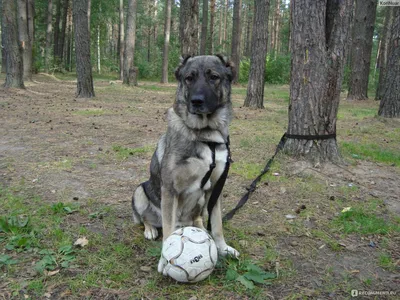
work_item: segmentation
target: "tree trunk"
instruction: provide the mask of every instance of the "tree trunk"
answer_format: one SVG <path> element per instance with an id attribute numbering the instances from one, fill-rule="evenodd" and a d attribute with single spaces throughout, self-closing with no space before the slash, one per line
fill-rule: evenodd
<path id="1" fill-rule="evenodd" d="M 214 38 L 215 32 L 214 28 L 215 24 L 215 10 L 216 0 L 211 0 L 210 5 L 210 28 L 208 37 L 207 48 L 207 53 L 211 55 L 214 54 Z"/>
<path id="2" fill-rule="evenodd" d="M 202 15 L 202 23 L 201 32 L 200 51 L 200 55 L 204 55 L 206 52 L 207 38 L 208 18 L 208 0 L 203 0 Z"/>
<path id="3" fill-rule="evenodd" d="M 19 42 L 22 52 L 23 69 L 23 73 L 24 81 L 32 81 L 32 47 L 30 43 L 31 41 L 28 30 L 27 4 L 26 0 L 17 0 L 18 6 L 18 22 Z"/>
<path id="4" fill-rule="evenodd" d="M 4 28 L 4 24 L 3 7 L 2 0 L 0 0 L 0 8 L 1 26 L 1 45 L 3 45 L 3 47 L 1 47 L 1 54 L 2 58 L 1 67 L 1 73 L 6 73 L 6 59 L 5 46 L 4 48 L 5 42 Z"/>
<path id="5" fill-rule="evenodd" d="M 100 25 L 98 25 L 97 28 L 97 68 L 98 74 L 101 74 L 101 56 L 100 39 Z"/>
<path id="6" fill-rule="evenodd" d="M 67 57 L 66 64 L 66 68 L 68 71 L 72 71 L 72 53 L 73 39 L 73 35 L 72 16 L 72 10 L 71 5 L 68 10 L 67 23 L 67 49 L 66 53 Z"/>
<path id="7" fill-rule="evenodd" d="M 393 7 L 393 22 L 391 27 L 387 66 L 386 71 L 384 89 L 382 94 L 382 98 L 379 109 L 378 115 L 385 117 L 392 118 L 400 118 L 400 48 L 400 7 Z"/>
<path id="8" fill-rule="evenodd" d="M 353 29 L 353 35 L 351 53 L 351 69 L 348 95 L 346 100 L 363 100 L 368 99 L 368 86 L 373 38 L 374 27 L 376 14 L 377 0 L 356 0 L 355 15 Z"/>
<path id="9" fill-rule="evenodd" d="M 50 69 L 51 49 L 51 41 L 52 27 L 53 7 L 53 2 L 52 0 L 48 0 L 47 17 L 46 39 L 45 50 L 45 71 L 48 73 Z"/>
<path id="10" fill-rule="evenodd" d="M 388 7 L 385 7 L 385 19 L 383 29 L 382 27 L 383 32 L 382 37 L 380 40 L 380 45 L 378 62 L 379 74 L 379 78 L 377 86 L 376 94 L 375 99 L 377 100 L 381 100 L 383 95 L 384 87 L 384 78 L 387 70 L 386 69 L 388 53 L 389 44 L 390 40 L 390 30 L 392 22 L 391 18 L 391 14 L 392 10 Z"/>
<path id="11" fill-rule="evenodd" d="M 246 98 L 244 104 L 245 107 L 260 108 L 264 108 L 263 103 L 264 96 L 265 74 L 266 59 L 267 53 L 268 31 L 269 0 L 254 0 L 254 7 L 256 7 L 253 26 L 253 31 L 251 47 L 251 64 Z"/>
<path id="12" fill-rule="evenodd" d="M 58 0 L 57 2 L 56 13 L 56 18 L 54 28 L 54 52 L 53 50 L 54 57 L 54 61 L 56 66 L 59 66 L 60 60 L 59 42 L 60 30 L 61 10 L 61 0 Z"/>
<path id="13" fill-rule="evenodd" d="M 33 56 L 33 49 L 35 33 L 34 29 L 35 27 L 34 21 L 35 13 L 35 9 L 34 0 L 27 0 L 27 15 L 28 29 L 29 45 L 30 49 L 28 51 L 29 54 L 28 59 L 28 63 L 30 66 L 31 76 L 33 72 L 37 73 L 37 70 L 34 70 L 33 66 L 34 64 L 33 63 L 35 58 Z M 32 79 L 30 76 L 30 80 L 33 80 Z"/>
<path id="14" fill-rule="evenodd" d="M 198 25 L 199 5 L 198 0 L 186 0 L 181 2 L 180 13 L 180 30 L 181 52 L 182 55 L 198 55 Z"/>
<path id="15" fill-rule="evenodd" d="M 64 50 L 66 31 L 67 17 L 69 4 L 69 0 L 63 0 L 63 8 L 62 21 L 62 25 L 59 38 L 59 52 L 60 62 L 63 66 L 64 56 Z"/>
<path id="16" fill-rule="evenodd" d="M 88 21 L 88 31 L 90 36 L 91 28 L 91 0 L 88 0 L 88 8 L 87 12 L 88 18 L 87 17 Z"/>
<path id="17" fill-rule="evenodd" d="M 135 41 L 136 35 L 136 22 L 137 4 L 137 0 L 129 0 L 128 2 L 127 23 L 127 27 L 125 40 L 124 63 L 124 72 L 123 83 L 129 85 L 135 85 L 135 82 L 130 82 L 130 78 L 129 74 L 131 69 L 133 68 L 134 62 Z"/>
<path id="18" fill-rule="evenodd" d="M 279 31 L 281 19 L 280 12 L 280 0 L 276 0 L 275 15 L 274 20 L 275 20 L 273 32 L 274 36 L 274 49 L 272 49 L 274 52 L 274 56 L 276 60 L 279 46 Z"/>
<path id="19" fill-rule="evenodd" d="M 166 0 L 165 9 L 165 14 L 164 35 L 164 44 L 163 53 L 162 72 L 162 76 L 161 83 L 168 83 L 168 63 L 169 43 L 170 39 L 171 23 L 171 0 Z"/>
<path id="20" fill-rule="evenodd" d="M 2 22 L 3 24 L 2 31 L 4 31 L 4 43 L 6 62 L 6 77 L 4 87 L 8 88 L 12 87 L 17 88 L 24 88 L 23 73 L 23 67 L 22 54 L 20 48 L 18 44 L 18 35 L 17 10 L 16 1 L 10 0 L 8 1 L 3 1 L 3 8 Z"/>
<path id="21" fill-rule="evenodd" d="M 228 8 L 228 0 L 225 0 L 224 7 L 224 12 L 223 29 L 223 37 L 221 42 L 223 46 L 223 52 L 226 52 L 227 42 L 226 44 L 227 38 L 227 26 Z"/>
<path id="22" fill-rule="evenodd" d="M 124 55 L 124 9 L 124 5 L 123 0 L 120 0 L 119 11 L 119 49 L 120 69 L 120 79 L 123 80 L 124 66 L 124 61 L 123 63 Z"/>
<path id="23" fill-rule="evenodd" d="M 298 137 L 288 138 L 284 147 L 285 152 L 295 157 L 302 156 L 316 164 L 328 160 L 337 162 L 341 161 L 336 140 L 332 135 L 336 134 L 336 124 L 344 66 L 346 61 L 347 47 L 353 0 L 323 0 L 319 1 L 311 0 L 298 0 L 292 2 L 291 19 L 291 26 L 292 36 L 291 43 L 292 55 L 289 110 L 289 121 L 287 133 Z M 317 138 L 312 136 L 325 136 L 325 139 Z"/>
<path id="24" fill-rule="evenodd" d="M 239 78 L 240 66 L 240 46 L 241 32 L 240 28 L 241 8 L 242 4 L 241 6 L 242 1 L 240 0 L 234 0 L 233 22 L 232 35 L 231 59 L 234 65 L 236 70 L 235 75 L 232 81 L 233 83 L 237 83 Z"/>
<path id="25" fill-rule="evenodd" d="M 248 5 L 247 16 L 246 37 L 246 38 L 244 54 L 246 57 L 250 57 L 251 53 L 251 31 L 252 27 L 251 24 L 253 20 L 254 23 L 254 19 L 252 19 L 252 9 L 250 1 Z"/>
<path id="26" fill-rule="evenodd" d="M 73 20 L 75 32 L 76 63 L 77 79 L 77 87 L 76 98 L 90 98 L 95 96 L 94 92 L 90 54 L 90 35 L 88 29 L 88 0 L 73 0 Z"/>

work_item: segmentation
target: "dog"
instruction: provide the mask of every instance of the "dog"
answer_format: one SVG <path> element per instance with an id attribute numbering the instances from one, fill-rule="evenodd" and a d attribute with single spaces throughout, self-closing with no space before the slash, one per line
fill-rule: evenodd
<path id="1" fill-rule="evenodd" d="M 231 84 L 234 74 L 234 65 L 219 55 L 209 56 L 187 56 L 181 59 L 181 63 L 175 72 L 175 76 L 178 81 L 176 99 L 172 107 L 167 111 L 168 127 L 166 132 L 159 140 L 150 164 L 150 179 L 137 187 L 132 198 L 133 218 L 135 223 L 144 224 L 144 235 L 146 239 L 153 240 L 158 237 L 158 228 L 162 227 L 163 241 L 176 229 L 186 226 L 193 226 L 204 229 L 203 220 L 208 216 L 212 236 L 221 255 L 239 256 L 239 252 L 226 244 L 223 233 L 221 211 L 221 202 L 218 198 L 209 215 L 207 209 L 209 200 L 218 181 L 226 170 L 227 163 L 230 159 L 229 146 L 229 132 L 228 127 L 232 119 Z M 161 257 L 157 270 L 162 274 L 167 262 Z"/>

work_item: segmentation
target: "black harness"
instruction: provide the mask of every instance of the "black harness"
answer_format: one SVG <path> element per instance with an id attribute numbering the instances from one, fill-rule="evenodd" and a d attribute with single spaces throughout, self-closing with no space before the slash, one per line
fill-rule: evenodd
<path id="1" fill-rule="evenodd" d="M 224 170 L 215 185 L 212 191 L 208 204 L 207 208 L 208 212 L 208 221 L 207 230 L 211 230 L 211 217 L 213 209 L 221 193 L 225 183 L 228 173 L 230 167 L 230 163 L 232 162 L 230 150 L 230 143 L 228 135 L 226 146 L 228 154 L 227 157 Z M 203 178 L 201 182 L 201 188 L 203 188 L 210 178 L 213 171 L 216 166 L 215 159 L 215 150 L 216 146 L 221 143 L 210 142 L 206 142 L 211 151 L 212 155 L 212 162 L 208 171 Z"/>

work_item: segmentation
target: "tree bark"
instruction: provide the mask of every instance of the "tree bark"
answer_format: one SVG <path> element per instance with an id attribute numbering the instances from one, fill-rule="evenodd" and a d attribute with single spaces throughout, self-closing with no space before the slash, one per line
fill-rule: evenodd
<path id="1" fill-rule="evenodd" d="M 378 115 L 385 117 L 392 118 L 400 118 L 400 7 L 393 7 L 393 22 L 391 27 L 388 57 L 384 88 L 382 95 L 382 101 L 381 99 Z"/>
<path id="2" fill-rule="evenodd" d="M 161 83 L 168 83 L 168 65 L 169 43 L 170 39 L 171 23 L 171 0 L 166 0 L 165 9 L 165 14 L 164 35 L 164 42 L 163 55 L 162 70 L 162 74 Z"/>
<path id="3" fill-rule="evenodd" d="M 198 0 L 186 0 L 181 2 L 180 13 L 180 30 L 181 52 L 182 55 L 198 55 L 198 25 L 199 5 Z"/>
<path id="4" fill-rule="evenodd" d="M 5 45 L 4 26 L 3 7 L 3 2 L 4 1 L 0 0 L 0 10 L 1 28 L 2 28 L 1 33 L 1 45 L 3 45 L 3 47 L 1 47 L 1 54 L 2 58 L 1 69 L 1 73 L 6 73 L 6 56 L 5 49 L 4 45 Z"/>
<path id="5" fill-rule="evenodd" d="M 268 31 L 269 0 L 254 0 L 254 7 L 256 7 L 253 26 L 254 30 L 253 31 L 251 47 L 251 64 L 246 98 L 244 104 L 245 107 L 260 108 L 264 108 L 263 102 L 264 96 L 265 74 L 266 59 L 267 53 Z"/>
<path id="6" fill-rule="evenodd" d="M 252 7 L 250 2 L 249 1 L 247 12 L 247 17 L 246 36 L 246 40 L 244 49 L 244 54 L 246 57 L 250 57 L 251 53 L 251 38 L 252 20 L 254 23 L 254 19 L 250 16 L 252 16 Z"/>
<path id="7" fill-rule="evenodd" d="M 3 26 L 2 31 L 4 31 L 4 42 L 6 61 L 6 77 L 4 87 L 9 88 L 13 87 L 16 88 L 24 88 L 23 73 L 23 66 L 22 55 L 20 47 L 18 44 L 18 34 L 17 11 L 16 1 L 12 0 L 4 1 L 2 9 L 3 9 Z"/>
<path id="8" fill-rule="evenodd" d="M 297 0 L 292 2 L 291 19 L 291 31 L 292 35 L 291 42 L 292 55 L 290 93 L 288 134 L 304 136 L 327 135 L 336 134 L 336 124 L 344 67 L 346 60 L 350 24 L 353 4 L 353 0 L 338 1 L 334 0 Z M 316 164 L 327 161 L 341 162 L 337 141 L 334 137 L 325 139 L 314 139 L 288 138 L 283 149 L 287 154 L 297 157 L 302 156 Z"/>
<path id="9" fill-rule="evenodd" d="M 55 65 L 58 66 L 60 62 L 60 57 L 59 42 L 60 30 L 61 10 L 61 0 L 58 0 L 56 6 L 56 17 L 54 27 L 54 52 L 53 50 Z"/>
<path id="10" fill-rule="evenodd" d="M 72 71 L 72 57 L 73 35 L 72 16 L 72 10 L 71 5 L 68 10 L 67 21 L 67 34 L 66 32 L 67 38 L 67 49 L 66 53 L 67 57 L 66 62 L 66 67 L 68 71 Z"/>
<path id="11" fill-rule="evenodd" d="M 124 56 L 124 33 L 125 35 L 124 28 L 124 5 L 123 0 L 120 0 L 119 11 L 119 49 L 120 69 L 120 79 L 123 80 L 124 66 L 124 60 L 123 62 Z"/>
<path id="12" fill-rule="evenodd" d="M 214 54 L 214 41 L 215 29 L 214 31 L 215 23 L 215 16 L 216 0 L 211 0 L 210 3 L 210 26 L 208 38 L 207 47 L 208 50 L 207 51 L 208 54 Z"/>
<path id="13" fill-rule="evenodd" d="M 76 63 L 77 77 L 77 87 L 76 98 L 90 98 L 95 96 L 93 85 L 92 70 L 90 55 L 90 36 L 88 28 L 88 0 L 73 0 L 73 20 L 75 32 Z"/>
<path id="14" fill-rule="evenodd" d="M 279 46 L 279 31 L 281 19 L 280 12 L 280 0 L 276 0 L 275 15 L 274 20 L 275 20 L 273 32 L 274 36 L 274 47 L 273 52 L 274 50 L 274 56 L 276 60 Z"/>
<path id="15" fill-rule="evenodd" d="M 124 72 L 123 83 L 129 85 L 137 85 L 137 82 L 130 82 L 130 78 L 129 74 L 131 69 L 133 68 L 134 60 L 135 43 L 136 33 L 136 22 L 137 4 L 137 0 L 129 0 L 128 2 L 127 23 L 127 27 L 125 40 L 124 63 Z"/>
<path id="16" fill-rule="evenodd" d="M 240 66 L 240 48 L 241 32 L 240 28 L 241 8 L 242 4 L 241 6 L 242 1 L 240 0 L 234 0 L 233 17 L 232 39 L 231 58 L 236 70 L 235 75 L 232 81 L 233 83 L 237 83 L 239 78 Z"/>
<path id="17" fill-rule="evenodd" d="M 48 0 L 47 15 L 47 22 L 46 35 L 45 54 L 45 71 L 48 73 L 50 69 L 51 49 L 51 41 L 52 27 L 53 7 L 53 2 L 52 0 Z"/>
<path id="18" fill-rule="evenodd" d="M 33 49 L 35 33 L 34 27 L 35 27 L 34 21 L 35 13 L 35 7 L 34 0 L 27 0 L 27 15 L 28 29 L 29 47 L 30 47 L 29 51 L 29 55 L 28 59 L 31 61 L 29 63 L 31 72 L 30 76 L 32 77 L 32 73 L 37 71 L 38 70 L 34 70 L 34 62 L 35 58 L 33 56 Z M 33 79 L 30 77 L 30 81 L 31 80 Z"/>
<path id="19" fill-rule="evenodd" d="M 209 3 L 208 5 L 208 0 L 203 0 L 202 15 L 202 23 L 201 32 L 200 51 L 200 55 L 204 55 L 206 53 L 207 39 L 208 19 L 208 9 Z"/>
<path id="20" fill-rule="evenodd" d="M 372 45 L 373 45 L 373 36 L 376 13 L 377 1 L 379 0 L 356 0 L 355 15 L 353 30 L 353 34 L 351 54 L 351 69 L 348 95 L 346 100 L 363 100 L 368 99 L 368 85 L 370 69 Z"/>
<path id="21" fill-rule="evenodd" d="M 31 40 L 29 36 L 28 18 L 27 9 L 28 9 L 26 0 L 17 0 L 18 6 L 18 22 L 19 42 L 21 49 L 22 53 L 23 71 L 24 81 L 32 81 L 32 49 Z"/>
<path id="22" fill-rule="evenodd" d="M 225 0 L 224 7 L 224 14 L 223 19 L 224 17 L 223 24 L 223 35 L 221 43 L 223 47 L 222 46 L 223 52 L 226 52 L 227 42 L 226 44 L 228 32 L 226 31 L 228 30 L 227 26 L 228 8 L 228 0 Z"/>
<path id="23" fill-rule="evenodd" d="M 385 19 L 383 29 L 382 37 L 380 40 L 380 45 L 378 63 L 379 72 L 379 76 L 376 93 L 375 100 L 381 100 L 383 95 L 384 87 L 384 78 L 387 70 L 386 69 L 388 53 L 389 44 L 390 40 L 390 30 L 392 22 L 391 18 L 391 14 L 392 10 L 389 7 L 385 7 Z"/>
<path id="24" fill-rule="evenodd" d="M 60 62 L 63 66 L 64 56 L 64 49 L 66 33 L 67 17 L 68 14 L 69 0 L 63 0 L 63 7 L 62 20 L 62 24 L 59 39 L 59 54 Z"/>

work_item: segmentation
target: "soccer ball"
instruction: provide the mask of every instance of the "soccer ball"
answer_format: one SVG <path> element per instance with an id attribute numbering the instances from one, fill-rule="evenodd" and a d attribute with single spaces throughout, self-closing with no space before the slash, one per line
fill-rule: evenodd
<path id="1" fill-rule="evenodd" d="M 194 227 L 184 227 L 175 231 L 164 241 L 163 245 L 162 256 L 167 262 L 163 273 L 168 275 L 179 282 L 198 282 L 208 277 L 212 272 L 217 262 L 218 255 L 216 245 L 213 239 L 205 230 Z"/>

